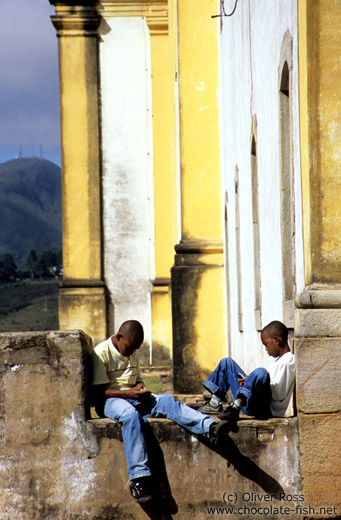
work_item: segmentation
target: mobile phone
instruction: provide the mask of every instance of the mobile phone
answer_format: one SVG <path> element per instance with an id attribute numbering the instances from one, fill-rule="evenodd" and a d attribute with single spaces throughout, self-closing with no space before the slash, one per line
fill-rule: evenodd
<path id="1" fill-rule="evenodd" d="M 239 379 L 243 379 L 245 376 L 239 372 L 237 374 L 237 378 Z"/>

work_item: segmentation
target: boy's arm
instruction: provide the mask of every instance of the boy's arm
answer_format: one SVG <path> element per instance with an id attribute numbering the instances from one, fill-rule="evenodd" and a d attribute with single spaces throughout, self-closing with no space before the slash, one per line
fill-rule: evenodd
<path id="1" fill-rule="evenodd" d="M 147 396 L 151 393 L 147 388 L 145 388 L 143 383 L 139 382 L 136 386 L 132 387 L 127 390 L 116 390 L 108 388 L 104 391 L 105 398 L 114 398 L 131 399 L 141 401 Z"/>
<path id="2" fill-rule="evenodd" d="M 95 408 L 96 412 L 99 417 L 105 417 L 104 410 L 104 406 L 106 398 L 114 398 L 131 399 L 141 401 L 152 393 L 146 388 L 145 388 L 143 383 L 138 383 L 136 386 L 124 391 L 109 389 L 108 390 L 107 385 L 102 384 L 96 385 L 92 385 L 92 392 L 91 390 L 92 398 L 92 404 Z"/>

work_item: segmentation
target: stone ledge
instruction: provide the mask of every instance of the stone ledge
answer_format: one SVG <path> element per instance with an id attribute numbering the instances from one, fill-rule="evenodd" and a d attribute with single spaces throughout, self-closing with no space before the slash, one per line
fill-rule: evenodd
<path id="1" fill-rule="evenodd" d="M 203 519 L 207 506 L 224 505 L 224 495 L 232 493 L 237 501 L 235 505 L 241 507 L 246 504 L 243 496 L 268 494 L 274 504 L 281 504 L 281 496 L 292 496 L 301 493 L 299 461 L 297 417 L 291 418 L 274 418 L 267 420 L 246 419 L 242 418 L 238 421 L 240 431 L 226 435 L 226 442 L 218 448 L 202 437 L 198 438 L 168 419 L 148 419 L 154 438 L 147 436 L 151 449 L 150 454 L 153 474 L 158 482 L 162 509 L 171 498 L 179 511 L 177 518 L 181 520 L 193 518 Z M 120 424 L 110 419 L 89 419 L 88 424 L 93 436 L 97 437 L 98 447 L 98 454 L 96 458 L 101 465 L 113 459 L 115 464 L 117 493 L 121 502 L 122 516 L 124 507 L 131 510 L 134 505 L 129 502 L 129 495 L 123 488 L 128 478 L 125 472 L 125 459 Z M 254 520 L 254 514 L 245 514 L 245 520 Z M 294 513 L 288 516 L 286 520 L 298 520 Z M 134 510 L 133 516 L 128 518 L 140 519 L 138 512 Z"/>
<path id="2" fill-rule="evenodd" d="M 239 431 L 237 434 L 229 434 L 236 440 L 239 433 L 243 432 L 243 437 L 248 429 L 256 430 L 257 440 L 266 441 L 272 440 L 271 435 L 277 427 L 297 427 L 297 417 L 290 418 L 272 418 L 267 420 L 247 419 L 242 418 L 238 421 Z M 162 418 L 149 418 L 147 419 L 158 442 L 173 441 L 183 441 L 192 435 L 171 420 Z M 119 423 L 109 418 L 102 418 L 98 419 L 91 419 L 87 421 L 98 438 L 105 437 L 111 439 L 115 439 L 122 440 L 121 427 Z"/>

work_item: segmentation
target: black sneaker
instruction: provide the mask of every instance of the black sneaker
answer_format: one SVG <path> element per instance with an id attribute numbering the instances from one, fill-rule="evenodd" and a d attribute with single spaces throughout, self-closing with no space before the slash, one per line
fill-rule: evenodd
<path id="1" fill-rule="evenodd" d="M 222 404 L 220 404 L 216 407 L 212 406 L 209 401 L 208 403 L 199 408 L 199 411 L 204 414 L 212 415 L 216 415 L 222 412 L 223 411 L 223 407 Z"/>
<path id="2" fill-rule="evenodd" d="M 238 431 L 238 427 L 236 421 L 225 421 L 223 420 L 218 422 L 212 423 L 210 430 L 210 439 L 213 444 L 219 446 L 223 445 L 226 440 L 227 436 L 231 431 L 235 433 Z"/>
<path id="3" fill-rule="evenodd" d="M 140 477 L 142 478 L 133 479 L 130 483 L 130 492 L 133 498 L 139 503 L 144 503 L 150 501 L 152 498 L 152 492 L 150 488 L 150 477 Z"/>
<path id="4" fill-rule="evenodd" d="M 235 422 L 235 424 L 238 420 L 239 418 L 239 410 L 231 404 L 225 409 L 225 410 L 218 414 L 218 418 L 225 421 Z"/>

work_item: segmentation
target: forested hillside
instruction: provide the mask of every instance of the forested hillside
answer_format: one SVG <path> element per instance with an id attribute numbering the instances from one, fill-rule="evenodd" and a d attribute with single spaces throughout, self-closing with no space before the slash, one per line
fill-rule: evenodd
<path id="1" fill-rule="evenodd" d="M 61 197 L 61 171 L 59 167 L 48 160 L 36 158 L 19 158 L 0 164 L 0 255 L 11 253 L 18 267 L 23 268 L 28 252 L 33 248 L 39 253 L 48 249 L 56 251 L 62 248 Z"/>

